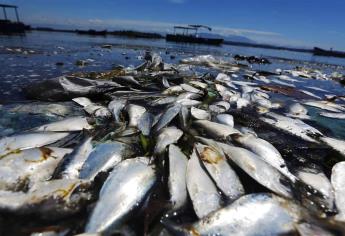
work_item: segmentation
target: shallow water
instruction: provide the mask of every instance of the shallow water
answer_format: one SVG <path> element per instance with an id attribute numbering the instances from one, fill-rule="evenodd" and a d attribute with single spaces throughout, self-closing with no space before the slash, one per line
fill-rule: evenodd
<path id="1" fill-rule="evenodd" d="M 138 55 L 143 55 L 146 49 L 151 49 L 155 51 L 160 52 L 165 62 L 177 63 L 182 58 L 200 54 L 210 54 L 223 57 L 229 61 L 231 55 L 239 54 L 271 57 L 272 65 L 253 65 L 254 69 L 267 70 L 273 70 L 277 68 L 285 69 L 289 69 L 306 64 L 309 66 L 320 67 L 319 63 L 324 63 L 345 66 L 345 59 L 321 57 L 316 57 L 311 54 L 276 50 L 240 47 L 225 45 L 220 47 L 203 45 L 185 44 L 180 44 L 168 42 L 164 40 L 131 39 L 123 37 L 84 36 L 71 33 L 43 32 L 37 32 L 33 31 L 28 33 L 24 36 L 0 36 L 0 99 L 1 103 L 17 101 L 25 99 L 21 91 L 22 87 L 31 82 L 52 78 L 73 72 L 84 71 L 101 71 L 108 70 L 117 65 L 132 66 L 139 65 L 142 61 L 138 59 Z M 343 71 L 344 67 L 322 65 L 323 71 L 328 72 L 332 72 L 336 70 Z M 87 60 L 88 65 L 81 67 L 76 65 L 76 60 Z M 336 91 L 339 86 L 332 84 L 321 84 Z M 104 49 L 100 47 L 103 44 L 111 44 L 115 46 L 111 49 Z M 311 86 L 320 86 L 319 81 L 310 81 Z M 291 60 L 282 60 L 276 58 L 286 58 Z M 63 65 L 56 65 L 62 61 Z"/>

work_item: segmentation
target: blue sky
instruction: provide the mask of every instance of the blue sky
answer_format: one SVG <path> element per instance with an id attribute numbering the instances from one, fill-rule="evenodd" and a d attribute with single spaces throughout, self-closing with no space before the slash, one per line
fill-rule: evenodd
<path id="1" fill-rule="evenodd" d="M 19 5 L 20 17 L 27 23 L 35 25 L 43 25 L 43 24 L 85 28 L 98 28 L 117 29 L 121 28 L 164 32 L 168 32 L 173 24 L 205 24 L 213 27 L 215 33 L 219 33 L 225 35 L 234 34 L 248 37 L 259 42 L 272 43 L 280 45 L 303 46 L 319 46 L 327 48 L 331 47 L 341 50 L 345 50 L 345 0 L 248 0 L 244 1 L 218 0 L 4 0 L 0 2 Z"/>

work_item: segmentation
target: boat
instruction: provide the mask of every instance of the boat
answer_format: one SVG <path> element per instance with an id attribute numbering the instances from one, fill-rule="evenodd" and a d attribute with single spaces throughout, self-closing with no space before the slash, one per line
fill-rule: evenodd
<path id="1" fill-rule="evenodd" d="M 30 30 L 32 28 L 28 25 L 23 24 L 25 23 L 20 22 L 18 13 L 17 8 L 19 7 L 12 5 L 0 4 L 0 7 L 3 8 L 4 18 L 5 19 L 0 19 L 0 33 L 3 34 L 21 34 L 25 33 L 26 30 Z M 8 18 L 6 9 L 10 8 L 8 9 L 14 9 L 16 17 L 16 21 L 13 21 Z"/>
<path id="2" fill-rule="evenodd" d="M 167 34 L 166 37 L 166 41 L 170 41 L 188 43 L 208 44 L 211 45 L 221 45 L 224 41 L 224 39 L 220 38 L 212 38 L 200 37 L 198 34 L 198 29 L 202 28 L 206 28 L 210 31 L 212 30 L 210 27 L 202 25 L 188 25 L 187 27 L 185 26 L 174 26 L 174 33 L 172 34 Z M 178 32 L 181 31 L 183 32 Z"/>
<path id="3" fill-rule="evenodd" d="M 331 50 L 326 50 L 316 47 L 314 47 L 313 52 L 313 54 L 319 56 L 336 57 L 345 58 L 345 52 Z"/>

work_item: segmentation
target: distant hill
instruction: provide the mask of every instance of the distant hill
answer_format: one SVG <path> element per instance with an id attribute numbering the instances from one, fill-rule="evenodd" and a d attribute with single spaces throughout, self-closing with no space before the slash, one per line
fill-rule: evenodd
<path id="1" fill-rule="evenodd" d="M 256 43 L 256 42 L 248 38 L 243 36 L 233 35 L 223 36 L 223 35 L 208 33 L 199 33 L 199 36 L 203 37 L 212 38 L 223 38 L 225 42 L 226 41 L 241 42 L 246 43 Z"/>

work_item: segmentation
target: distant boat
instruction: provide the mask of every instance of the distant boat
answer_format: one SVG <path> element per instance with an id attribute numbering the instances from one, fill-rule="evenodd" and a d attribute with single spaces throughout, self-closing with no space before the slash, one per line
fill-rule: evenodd
<path id="1" fill-rule="evenodd" d="M 174 33 L 172 34 L 167 34 L 166 37 L 166 41 L 182 42 L 187 43 L 209 44 L 212 45 L 221 45 L 224 41 L 224 39 L 220 38 L 211 38 L 199 37 L 197 33 L 198 29 L 201 28 L 205 28 L 209 30 L 209 31 L 213 30 L 210 27 L 201 25 L 189 25 L 188 27 L 180 26 L 174 26 Z M 181 34 L 176 31 L 180 31 L 181 29 Z"/>
<path id="2" fill-rule="evenodd" d="M 25 30 L 29 30 L 32 28 L 28 25 L 23 24 L 25 23 L 20 22 L 18 13 L 17 8 L 19 7 L 12 5 L 10 5 L 0 4 L 0 7 L 3 8 L 4 18 L 5 19 L 0 19 L 0 33 L 5 34 L 25 33 Z M 9 9 L 7 8 L 14 9 L 16 18 L 16 21 L 12 21 L 8 19 L 6 9 Z"/>
<path id="3" fill-rule="evenodd" d="M 104 36 L 108 34 L 107 30 L 99 31 L 93 30 L 89 29 L 91 30 L 77 30 L 75 31 L 79 34 L 92 35 L 99 35 Z"/>
<path id="4" fill-rule="evenodd" d="M 319 56 L 336 57 L 345 58 L 345 52 L 329 50 L 325 50 L 317 47 L 314 47 L 313 52 L 313 54 Z"/>

